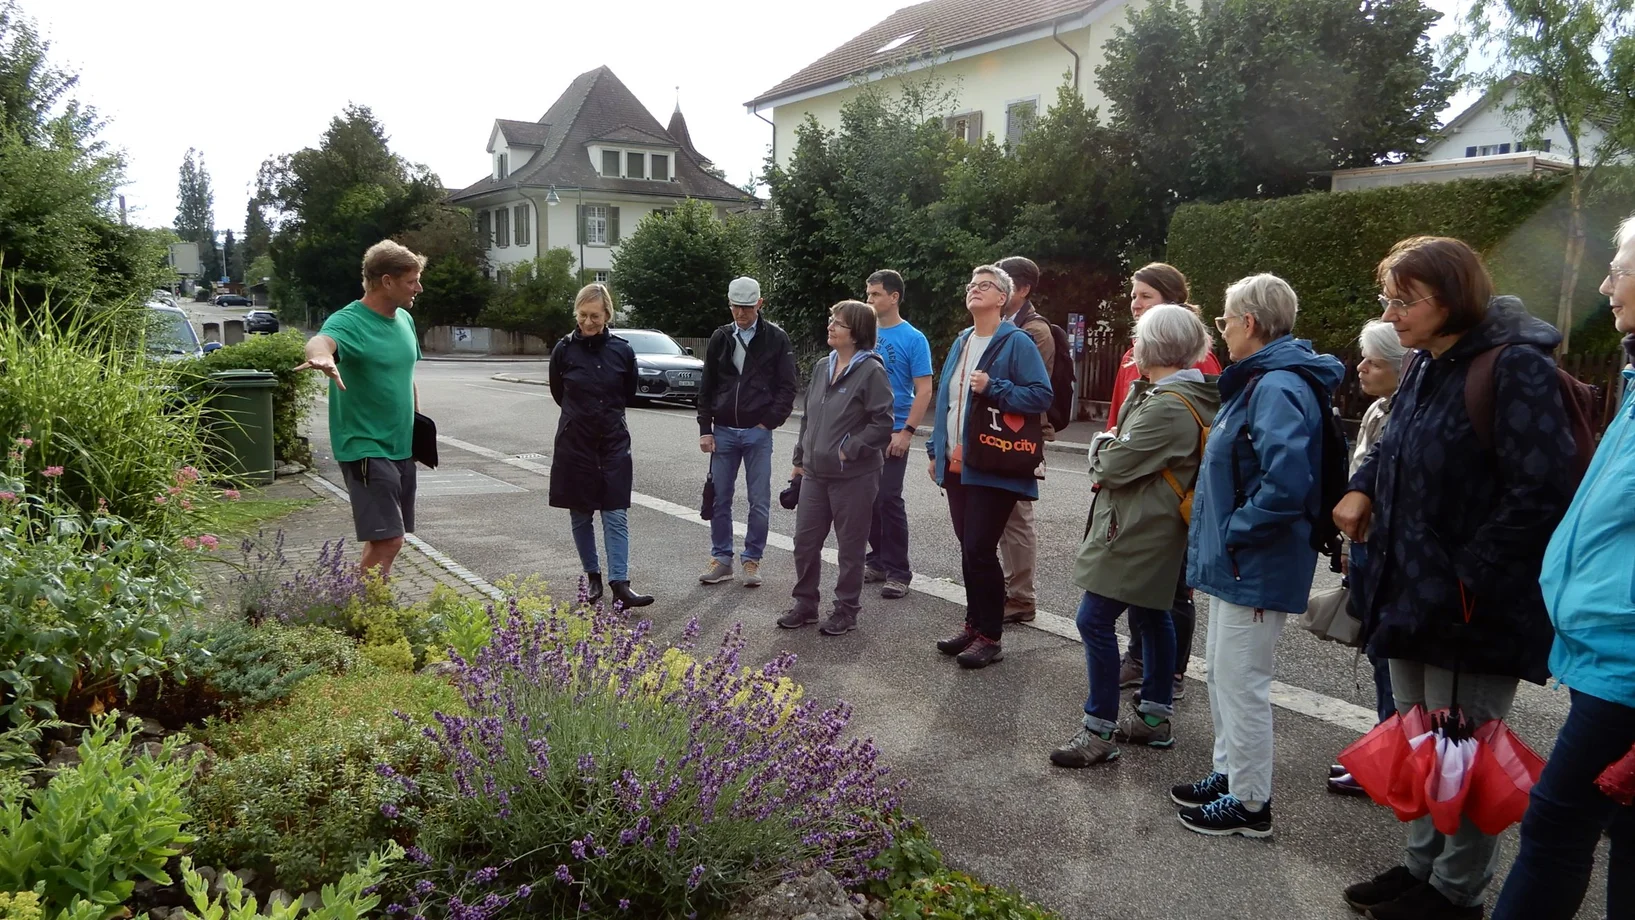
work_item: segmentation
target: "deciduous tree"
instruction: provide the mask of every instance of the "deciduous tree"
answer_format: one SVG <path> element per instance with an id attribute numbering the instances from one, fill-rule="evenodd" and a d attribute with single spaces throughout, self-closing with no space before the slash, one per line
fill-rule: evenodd
<path id="1" fill-rule="evenodd" d="M 623 306 L 631 311 L 633 324 L 656 328 L 679 337 L 705 337 L 726 320 L 726 291 L 731 280 L 747 271 L 748 255 L 741 238 L 704 202 L 688 198 L 668 213 L 654 212 L 645 217 L 617 253 L 612 272 Z"/>

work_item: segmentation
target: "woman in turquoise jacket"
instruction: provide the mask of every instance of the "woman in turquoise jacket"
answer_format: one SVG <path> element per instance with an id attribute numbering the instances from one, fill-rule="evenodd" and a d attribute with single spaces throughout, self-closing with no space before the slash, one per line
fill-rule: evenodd
<path id="1" fill-rule="evenodd" d="M 996 266 L 986 265 L 974 269 L 965 302 L 974 324 L 962 332 L 950 348 L 937 392 L 934 431 L 927 444 L 931 476 L 946 492 L 955 531 L 961 543 L 962 574 L 967 594 L 967 615 L 959 634 L 936 643 L 941 653 L 957 657 L 962 668 L 981 668 L 1002 659 L 1001 645 L 1005 594 L 1004 579 L 998 556 L 998 544 L 1017 501 L 1038 498 L 1037 480 L 1033 476 L 1011 477 L 973 469 L 960 462 L 969 454 L 972 394 L 983 394 L 1005 412 L 1026 415 L 1042 413 L 1049 408 L 1053 395 L 1048 372 L 1030 335 L 1000 317 L 1014 287 L 1008 274 Z"/>
<path id="2" fill-rule="evenodd" d="M 1494 920 L 1568 920 L 1576 916 L 1587 891 L 1599 839 L 1604 831 L 1611 839 L 1606 917 L 1635 917 L 1635 806 L 1617 804 L 1594 784 L 1600 773 L 1635 748 L 1635 499 L 1635 370 L 1625 367 L 1623 401 L 1544 556 L 1539 583 L 1555 632 L 1549 663 L 1551 673 L 1571 690 L 1572 705 L 1522 822 L 1520 851 L 1493 914 Z M 1600 291 L 1609 297 L 1627 356 L 1635 363 L 1635 216 L 1619 227 L 1617 253 Z"/>

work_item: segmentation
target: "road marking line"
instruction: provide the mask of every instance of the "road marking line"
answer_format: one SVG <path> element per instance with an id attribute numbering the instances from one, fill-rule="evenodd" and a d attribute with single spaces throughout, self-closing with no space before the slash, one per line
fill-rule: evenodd
<path id="1" fill-rule="evenodd" d="M 1363 734 L 1376 726 L 1378 718 L 1374 710 L 1280 681 L 1272 681 L 1270 694 L 1273 705 Z M 445 435 L 439 435 L 437 440 L 451 447 L 544 476 L 549 476 L 549 464 L 525 460 Z M 913 574 L 909 589 L 963 607 L 967 604 L 965 588 L 949 579 Z M 697 509 L 633 491 L 631 495 L 633 504 L 705 527 L 711 523 L 700 518 Z M 1074 642 L 1082 642 L 1074 619 L 1039 609 L 1034 621 L 1023 625 Z M 1188 677 L 1208 683 L 1207 665 L 1203 658 L 1192 656 L 1189 661 Z M 766 544 L 791 552 L 795 549 L 792 537 L 769 531 Z M 830 565 L 838 565 L 838 552 L 824 547 L 821 558 Z M 733 533 L 742 538 L 747 532 L 747 523 L 734 521 Z M 334 491 L 333 484 L 321 480 Z M 1118 635 L 1128 636 L 1121 628 Z"/>
<path id="2" fill-rule="evenodd" d="M 435 563 L 470 585 L 483 592 L 496 602 L 503 603 L 508 600 L 505 593 L 413 534 L 404 534 L 405 541 L 423 553 Z M 305 475 L 310 481 L 327 490 L 343 502 L 350 504 L 350 497 L 346 490 L 313 472 L 308 471 Z"/>

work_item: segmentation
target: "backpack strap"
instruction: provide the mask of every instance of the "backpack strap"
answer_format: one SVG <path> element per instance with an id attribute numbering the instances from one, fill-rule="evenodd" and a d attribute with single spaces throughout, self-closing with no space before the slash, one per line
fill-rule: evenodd
<path id="1" fill-rule="evenodd" d="M 1470 362 L 1465 381 L 1464 399 L 1467 413 L 1479 443 L 1487 450 L 1492 450 L 1495 408 L 1496 372 L 1496 363 L 1501 354 L 1509 345 L 1505 344 L 1482 351 Z"/>

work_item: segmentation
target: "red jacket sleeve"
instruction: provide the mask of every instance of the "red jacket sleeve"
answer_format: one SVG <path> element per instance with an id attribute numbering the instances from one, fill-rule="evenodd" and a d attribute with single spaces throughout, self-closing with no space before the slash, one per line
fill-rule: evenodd
<path id="1" fill-rule="evenodd" d="M 1213 351 L 1206 353 L 1204 359 L 1194 367 L 1206 375 L 1219 375 L 1222 371 L 1221 365 Z"/>
<path id="2" fill-rule="evenodd" d="M 1122 357 L 1116 374 L 1110 399 L 1110 406 L 1106 427 L 1111 428 L 1117 424 L 1118 414 L 1132 383 L 1139 377 L 1139 372 L 1134 362 L 1132 345 Z"/>

